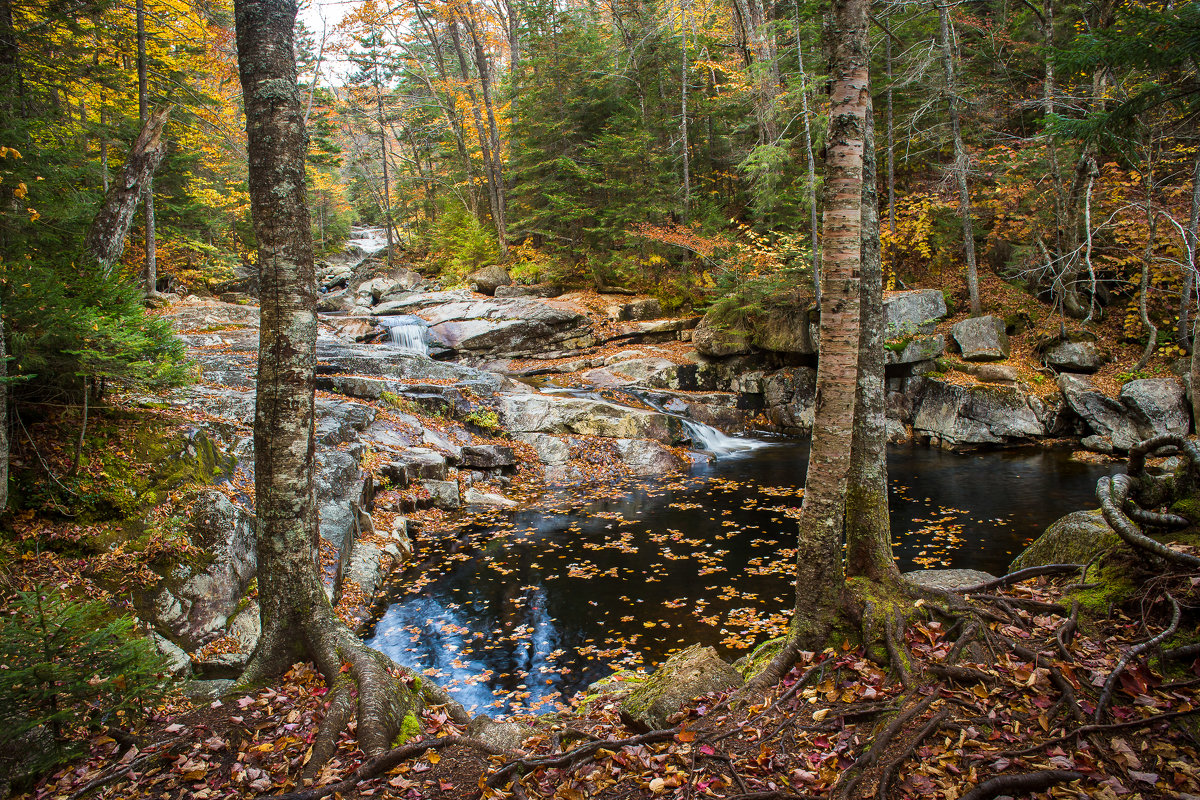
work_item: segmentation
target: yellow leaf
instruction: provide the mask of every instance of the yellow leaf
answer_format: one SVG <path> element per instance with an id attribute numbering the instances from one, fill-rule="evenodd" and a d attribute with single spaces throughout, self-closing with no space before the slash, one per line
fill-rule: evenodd
<path id="1" fill-rule="evenodd" d="M 432 764 L 438 764 L 441 759 L 440 755 L 436 752 L 430 752 L 427 757 L 428 761 Z"/>

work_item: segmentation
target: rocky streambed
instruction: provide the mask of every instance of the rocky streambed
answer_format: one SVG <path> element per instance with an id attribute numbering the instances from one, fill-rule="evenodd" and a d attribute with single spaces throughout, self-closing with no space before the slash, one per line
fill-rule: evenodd
<path id="1" fill-rule="evenodd" d="M 678 474 L 736 445 L 726 433 L 804 437 L 810 432 L 815 381 L 815 332 L 810 312 L 770 311 L 740 332 L 714 317 L 665 318 L 656 301 L 586 293 L 559 294 L 552 288 L 475 284 L 490 293 L 430 288 L 417 273 L 373 274 L 363 259 L 324 264 L 321 274 L 323 314 L 318 345 L 317 487 L 323 557 L 329 589 L 348 620 L 368 621 L 386 577 L 466 517 L 511 519 L 516 510 L 533 506 L 549 487 Z M 1003 448 L 1071 437 L 1100 450 L 1121 451 L 1148 434 L 1189 430 L 1185 385 L 1174 379 L 1132 381 L 1114 398 L 1089 384 L 1088 342 L 1061 342 L 1047 347 L 1046 368 L 1058 370 L 1052 391 L 1024 384 L 1005 363 L 1008 329 L 994 317 L 965 320 L 944 333 L 936 328 L 947 311 L 939 290 L 894 293 L 887 299 L 889 437 L 949 449 Z M 220 457 L 236 464 L 224 480 L 202 491 L 187 524 L 189 536 L 214 554 L 210 562 L 167 570 L 158 585 L 139 599 L 139 608 L 179 670 L 210 679 L 225 679 L 238 669 L 257 638 L 257 608 L 253 600 L 253 513 L 246 489 L 252 482 L 253 383 L 258 333 L 257 307 L 233 296 L 234 302 L 188 298 L 165 309 L 201 370 L 201 381 L 167 402 L 193 419 L 196 431 Z M 788 477 L 792 492 L 804 482 L 801 470 Z"/>

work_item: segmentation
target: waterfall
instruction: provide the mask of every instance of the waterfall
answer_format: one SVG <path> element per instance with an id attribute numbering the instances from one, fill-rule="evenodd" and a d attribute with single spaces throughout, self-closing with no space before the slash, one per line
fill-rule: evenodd
<path id="1" fill-rule="evenodd" d="M 388 329 L 390 342 L 402 351 L 421 355 L 428 355 L 428 349 L 425 339 L 426 324 L 416 316 L 378 317 L 379 324 Z"/>
<path id="2" fill-rule="evenodd" d="M 695 448 L 712 454 L 717 457 L 743 455 L 760 448 L 767 446 L 767 442 L 730 436 L 716 428 L 687 418 L 667 410 L 641 393 L 629 393 L 661 413 L 679 419 L 687 431 Z"/>
<path id="3" fill-rule="evenodd" d="M 387 248 L 387 242 L 386 233 L 383 228 L 352 228 L 350 236 L 346 243 L 347 249 L 360 251 L 368 256 L 373 255 Z"/>

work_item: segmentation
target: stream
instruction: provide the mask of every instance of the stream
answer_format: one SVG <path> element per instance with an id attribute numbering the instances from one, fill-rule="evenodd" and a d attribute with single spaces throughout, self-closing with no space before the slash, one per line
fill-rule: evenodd
<path id="1" fill-rule="evenodd" d="M 791 575 L 796 521 L 807 460 L 807 443 L 780 440 L 765 447 L 729 447 L 725 455 L 695 466 L 688 476 L 666 482 L 643 480 L 607 488 L 607 496 L 580 498 L 575 489 L 547 498 L 548 508 L 516 513 L 506 526 L 470 531 L 468 546 L 431 560 L 434 565 L 403 577 L 368 642 L 400 663 L 430 674 L 471 710 L 496 715 L 548 711 L 617 668 L 651 667 L 693 641 L 711 645 L 732 661 L 768 637 L 782 634 L 792 600 Z M 894 549 L 901 570 L 941 567 L 972 568 L 1002 574 L 1013 557 L 1051 522 L 1068 512 L 1094 506 L 1094 482 L 1111 467 L 1073 462 L 1066 451 L 1034 449 L 964 454 L 905 444 L 889 450 L 890 496 Z"/>

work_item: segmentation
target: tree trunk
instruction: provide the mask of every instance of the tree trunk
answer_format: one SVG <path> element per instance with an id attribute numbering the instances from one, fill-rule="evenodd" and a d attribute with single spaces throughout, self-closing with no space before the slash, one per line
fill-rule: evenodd
<path id="1" fill-rule="evenodd" d="M 387 142 L 386 134 L 381 80 L 377 58 L 373 66 L 374 87 L 376 95 L 383 185 L 383 208 L 386 238 L 388 245 L 388 253 L 387 260 L 389 264 L 394 257 L 394 247 Z"/>
<path id="2" fill-rule="evenodd" d="M 892 587 L 897 587 L 902 579 L 892 556 L 886 461 L 887 429 L 883 342 L 884 338 L 883 281 L 879 235 L 878 194 L 876 186 L 877 164 L 874 137 L 873 113 L 868 113 L 864 149 L 862 191 L 862 297 L 857 394 L 846 507 L 847 577 L 860 577 Z"/>
<path id="3" fill-rule="evenodd" d="M 104 203 L 94 219 L 85 240 L 85 252 L 98 263 L 104 276 L 108 276 L 123 251 L 126 238 L 146 183 L 163 158 L 166 147 L 161 135 L 170 113 L 170 105 L 150 113 L 128 156 L 122 173 L 108 191 Z"/>
<path id="4" fill-rule="evenodd" d="M 690 161 L 688 129 L 688 65 L 687 4 L 686 0 L 680 0 L 682 45 L 681 50 L 681 120 L 680 124 L 683 202 L 682 221 L 687 224 L 690 213 Z"/>
<path id="5" fill-rule="evenodd" d="M 795 31 L 795 40 L 800 84 L 805 150 L 807 163 L 808 197 L 810 209 L 811 259 L 815 300 L 819 307 L 821 300 L 821 285 L 820 248 L 816 183 L 815 157 L 812 143 L 811 118 L 808 97 L 808 86 L 800 35 L 800 5 L 798 0 L 796 4 Z"/>
<path id="6" fill-rule="evenodd" d="M 336 616 L 318 577 L 316 562 L 318 529 L 312 482 L 315 447 L 314 373 L 316 332 L 316 284 L 305 177 L 306 140 L 293 52 L 293 30 L 297 9 L 294 0 L 235 0 L 235 13 L 239 67 L 247 117 L 249 189 L 252 219 L 258 243 L 258 263 L 262 299 L 254 438 L 258 592 L 262 633 L 241 680 L 242 686 L 279 674 L 298 658 L 310 656 L 331 686 L 329 709 L 314 742 L 304 776 L 309 777 L 336 752 L 337 738 L 356 715 L 358 745 L 369 758 L 387 751 L 406 714 L 418 712 L 419 696 L 393 677 L 394 663 L 358 640 Z M 456 720 L 465 722 L 466 712 L 426 678 L 419 692 L 449 706 Z"/>
<path id="7" fill-rule="evenodd" d="M 830 129 L 827 148 L 824 229 L 823 295 L 820 324 L 820 349 L 814 412 L 813 435 L 799 526 L 796 569 L 796 601 L 789 637 L 802 649 L 822 649 L 839 609 L 843 581 L 842 538 L 847 485 L 854 428 L 859 356 L 862 252 L 863 162 L 869 101 L 869 50 L 867 44 L 867 0 L 834 0 L 832 35 L 833 46 Z"/>
<path id="8" fill-rule="evenodd" d="M 887 84 L 885 96 L 886 108 L 886 138 L 888 209 L 888 231 L 894 237 L 896 230 L 895 156 L 894 110 L 893 68 L 892 57 L 892 36 L 890 31 L 885 30 L 885 65 Z"/>
<path id="9" fill-rule="evenodd" d="M 1140 319 L 1147 333 L 1147 342 L 1142 354 L 1134 367 L 1134 371 L 1140 371 L 1147 366 L 1157 344 L 1157 329 L 1149 315 L 1150 272 L 1156 241 L 1156 216 L 1153 209 L 1153 196 L 1154 142 L 1152 137 L 1147 147 L 1146 169 L 1144 173 L 1144 184 L 1147 222 L 1147 234 L 1140 280 L 1138 307 Z"/>
<path id="10" fill-rule="evenodd" d="M 1189 222 L 1185 238 L 1185 246 L 1187 261 L 1184 272 L 1184 282 L 1181 292 L 1177 334 L 1177 341 L 1187 352 L 1191 352 L 1192 327 L 1191 308 L 1193 300 L 1192 296 L 1195 283 L 1197 267 L 1197 249 L 1200 244 L 1200 149 L 1194 158 L 1193 173 L 1193 184 Z"/>
<path id="11" fill-rule="evenodd" d="M 947 5 L 939 5 L 939 37 L 953 138 L 955 163 L 954 169 L 959 189 L 959 204 L 963 230 L 966 265 L 966 280 L 970 301 L 971 315 L 977 315 L 981 313 L 972 217 L 972 205 L 969 190 L 968 176 L 969 160 L 962 137 L 959 110 L 959 99 L 956 75 L 956 61 L 953 48 L 952 29 Z"/>
<path id="12" fill-rule="evenodd" d="M 153 187 L 153 172 L 147 176 L 145 187 L 144 214 L 145 224 L 143 286 L 148 297 L 157 293 L 156 232 Z M 139 113 L 139 121 L 144 125 L 149 115 L 148 96 L 148 70 L 146 40 L 144 0 L 136 0 L 137 58 Z"/>
<path id="13" fill-rule="evenodd" d="M 472 41 L 472 48 L 477 72 L 479 76 L 484 107 L 488 128 L 490 156 L 492 164 L 491 171 L 494 178 L 495 207 L 494 212 L 499 246 L 503 257 L 507 258 L 508 249 L 507 232 L 507 205 L 506 200 L 507 188 L 502 159 L 502 145 L 492 95 L 490 66 L 477 25 L 473 6 L 468 3 L 466 20 Z"/>
<path id="14" fill-rule="evenodd" d="M 5 343 L 5 325 L 3 319 L 3 311 L 0 307 L 0 512 L 4 511 L 7 506 L 10 449 L 8 415 L 7 351 Z"/>

